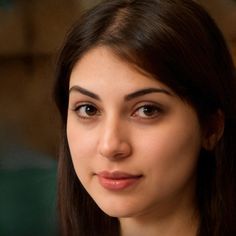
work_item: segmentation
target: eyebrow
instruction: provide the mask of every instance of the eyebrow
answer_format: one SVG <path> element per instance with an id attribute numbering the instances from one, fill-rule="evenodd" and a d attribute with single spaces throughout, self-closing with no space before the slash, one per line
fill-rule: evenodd
<path id="1" fill-rule="evenodd" d="M 125 102 L 126 101 L 129 101 L 138 97 L 146 95 L 152 93 L 163 93 L 167 95 L 172 96 L 171 92 L 168 91 L 168 90 L 161 88 L 144 88 L 146 89 L 142 89 L 129 94 L 124 97 Z M 77 85 L 74 85 L 76 86 L 72 86 L 69 90 L 69 94 L 70 93 L 74 91 L 74 92 L 78 92 L 84 95 L 100 101 L 101 101 L 101 98 L 96 94 L 88 90 Z"/>
<path id="2" fill-rule="evenodd" d="M 90 91 L 88 91 L 88 90 L 76 85 L 77 86 L 73 86 L 69 89 L 69 93 L 74 92 L 72 91 L 78 92 L 84 95 L 88 96 L 92 98 L 100 101 L 101 99 L 98 95 Z"/>
<path id="3" fill-rule="evenodd" d="M 136 98 L 142 96 L 152 93 L 163 93 L 167 95 L 172 96 L 171 92 L 168 91 L 168 90 L 161 88 L 144 88 L 146 89 L 142 89 L 134 92 L 125 96 L 125 100 L 128 101 Z"/>

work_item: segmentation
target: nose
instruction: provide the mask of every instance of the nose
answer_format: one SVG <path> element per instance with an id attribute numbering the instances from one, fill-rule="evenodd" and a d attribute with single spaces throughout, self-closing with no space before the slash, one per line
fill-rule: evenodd
<path id="1" fill-rule="evenodd" d="M 105 157 L 113 161 L 116 161 L 121 160 L 130 156 L 132 151 L 131 145 L 128 137 L 128 133 L 125 126 L 121 127 L 123 126 L 118 122 L 113 120 L 111 121 L 107 121 L 104 125 L 101 131 L 101 133 L 99 139 L 98 150 L 99 154 L 103 157 Z"/>

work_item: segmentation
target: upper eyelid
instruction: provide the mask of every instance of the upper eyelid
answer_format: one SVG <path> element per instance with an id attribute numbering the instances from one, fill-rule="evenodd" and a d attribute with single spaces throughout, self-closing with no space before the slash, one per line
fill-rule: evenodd
<path id="1" fill-rule="evenodd" d="M 167 107 L 163 104 L 157 102 L 151 101 L 142 101 L 144 102 L 138 103 L 133 107 L 133 113 L 137 112 L 140 109 L 146 106 L 150 106 L 154 108 L 160 112 L 163 112 L 167 110 Z"/>
<path id="2" fill-rule="evenodd" d="M 100 115 L 102 111 L 99 106 L 98 106 L 92 102 L 85 101 L 87 102 L 78 102 L 73 105 L 72 104 L 72 109 L 73 111 L 77 111 L 79 108 L 87 105 L 90 106 L 94 106 L 97 110 L 97 111 Z"/>
<path id="3" fill-rule="evenodd" d="M 153 106 L 154 106 L 160 109 L 164 109 L 164 105 L 159 102 L 151 100 L 141 100 L 136 102 L 130 106 L 129 103 L 131 102 L 127 102 L 127 107 L 120 110 L 125 110 L 129 109 L 133 110 L 133 111 L 142 107 L 146 105 Z M 99 110 L 99 112 L 103 112 L 104 110 L 100 104 L 95 103 L 89 99 L 87 100 L 83 100 L 79 101 L 77 100 L 73 101 L 73 100 L 69 102 L 69 107 L 74 110 L 75 109 L 81 106 L 86 105 L 91 105 L 95 107 L 96 107 L 97 110 Z M 131 108 L 128 108 L 129 107 Z"/>
<path id="4" fill-rule="evenodd" d="M 164 108 L 160 106 L 155 104 L 148 103 L 138 106 L 135 108 L 133 113 L 137 112 L 139 109 L 149 106 L 149 107 L 153 107 L 155 109 L 159 111 L 162 111 L 163 109 Z"/>
<path id="5" fill-rule="evenodd" d="M 139 102 L 135 103 L 136 104 L 132 107 L 135 109 L 135 108 L 137 109 L 142 107 L 146 105 L 147 106 L 154 106 L 161 109 L 164 109 L 164 105 L 158 102 L 154 101 L 143 101 Z"/>
<path id="6" fill-rule="evenodd" d="M 70 106 L 75 108 L 85 105 L 83 106 L 87 105 L 91 105 L 97 108 L 99 106 L 97 105 L 93 102 L 89 101 L 76 101 L 74 102 L 72 101 L 68 104 L 72 105 Z"/>
<path id="7" fill-rule="evenodd" d="M 90 119 L 95 117 L 93 116 L 100 116 L 100 111 L 97 109 L 98 108 L 90 104 L 86 103 L 84 104 L 80 104 L 71 110 L 77 114 L 78 118 L 79 117 L 82 119 Z M 85 114 L 86 115 L 82 115 L 81 116 L 80 109 L 87 106 L 91 106 L 95 107 L 96 113 L 96 114 L 89 116 L 91 115 L 87 115 Z"/>
<path id="8" fill-rule="evenodd" d="M 151 103 L 144 103 L 144 104 L 137 106 L 138 107 L 135 109 L 139 109 L 143 107 L 150 106 L 148 107 L 153 107 L 159 109 L 163 108 L 159 105 Z"/>

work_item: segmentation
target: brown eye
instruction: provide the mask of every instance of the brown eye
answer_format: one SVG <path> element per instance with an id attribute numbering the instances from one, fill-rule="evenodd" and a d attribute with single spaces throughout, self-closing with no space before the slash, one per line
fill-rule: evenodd
<path id="1" fill-rule="evenodd" d="M 98 113 L 98 111 L 96 107 L 92 105 L 88 104 L 85 104 L 78 106 L 75 110 L 79 117 L 87 119 L 85 118 L 89 118 L 97 115 Z"/>
<path id="2" fill-rule="evenodd" d="M 161 111 L 162 110 L 158 107 L 154 105 L 145 105 L 140 107 L 135 111 L 134 116 L 136 116 L 142 118 L 146 118 L 148 119 L 157 117 Z"/>

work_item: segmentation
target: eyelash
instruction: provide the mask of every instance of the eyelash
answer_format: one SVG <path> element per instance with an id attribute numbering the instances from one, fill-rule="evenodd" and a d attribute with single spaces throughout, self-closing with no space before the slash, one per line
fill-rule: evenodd
<path id="1" fill-rule="evenodd" d="M 91 104 L 82 104 L 78 106 L 73 109 L 77 114 L 79 118 L 84 119 L 90 119 L 94 116 L 97 115 L 98 111 L 98 110 L 95 105 Z M 84 114 L 86 115 L 81 115 L 80 112 L 82 108 L 92 108 L 94 111 L 91 112 L 97 112 L 93 115 L 90 115 L 86 114 L 88 115 Z M 84 112 L 86 113 L 87 111 L 85 110 Z"/>
<path id="2" fill-rule="evenodd" d="M 161 107 L 156 105 L 157 104 L 146 104 L 139 106 L 132 115 L 133 117 L 137 117 L 141 119 L 154 119 L 158 117 L 163 111 Z M 137 115 L 137 113 L 141 110 L 139 109 L 143 109 L 143 113 L 145 113 L 144 109 L 150 109 L 151 107 L 151 115 L 147 115 L 146 113 L 145 117 L 140 116 L 142 115 Z M 148 112 L 150 112 L 150 110 L 145 110 Z"/>
<path id="3" fill-rule="evenodd" d="M 139 106 L 131 115 L 132 117 L 145 120 L 150 119 L 154 119 L 158 117 L 163 111 L 163 109 L 159 106 L 155 104 L 146 104 Z M 85 120 L 89 119 L 93 119 L 96 116 L 100 116 L 101 113 L 100 112 L 96 106 L 92 104 L 82 104 L 80 105 L 79 105 L 73 109 L 76 113 L 80 119 L 85 119 Z M 143 116 L 137 113 L 142 109 L 143 109 L 144 116 Z M 146 112 L 149 112 L 151 107 L 151 114 L 149 115 L 145 114 L 144 108 L 145 110 L 146 108 Z M 88 110 L 86 112 L 86 109 L 91 109 L 90 111 Z M 92 114 L 88 114 L 88 112 L 92 112 Z M 83 112 L 85 114 L 80 114 Z M 84 111 L 81 109 L 85 109 Z M 149 108 L 149 111 L 148 110 Z"/>

